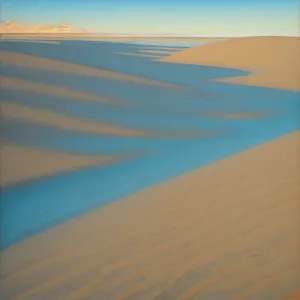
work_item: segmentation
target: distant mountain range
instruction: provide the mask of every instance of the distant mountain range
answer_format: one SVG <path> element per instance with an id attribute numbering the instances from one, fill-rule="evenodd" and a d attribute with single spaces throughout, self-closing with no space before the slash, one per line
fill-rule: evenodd
<path id="1" fill-rule="evenodd" d="M 33 34 L 54 33 L 88 33 L 88 31 L 83 29 L 77 29 L 73 28 L 66 23 L 56 26 L 58 25 L 44 24 L 19 24 L 14 21 L 10 20 L 12 21 L 7 21 L 3 23 L 0 23 L 0 34 Z"/>

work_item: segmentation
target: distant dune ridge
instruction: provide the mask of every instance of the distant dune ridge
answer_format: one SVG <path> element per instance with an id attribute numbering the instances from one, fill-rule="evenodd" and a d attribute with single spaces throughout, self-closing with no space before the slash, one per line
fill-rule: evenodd
<path id="1" fill-rule="evenodd" d="M 216 42 L 206 45 L 199 46 L 179 52 L 176 52 L 169 56 L 158 60 L 168 62 L 191 64 L 232 68 L 247 70 L 252 73 L 248 76 L 217 79 L 217 81 L 227 82 L 252 86 L 259 86 L 300 91 L 300 37 L 272 37 L 256 37 L 236 38 L 224 41 Z"/>
<path id="2" fill-rule="evenodd" d="M 73 28 L 69 25 L 66 23 L 64 23 L 58 26 L 57 25 L 45 24 L 19 24 L 12 20 L 1 23 L 0 24 L 0 34 L 11 34 L 18 33 L 22 34 L 51 33 L 87 33 L 87 31 L 83 29 L 79 29 Z"/>

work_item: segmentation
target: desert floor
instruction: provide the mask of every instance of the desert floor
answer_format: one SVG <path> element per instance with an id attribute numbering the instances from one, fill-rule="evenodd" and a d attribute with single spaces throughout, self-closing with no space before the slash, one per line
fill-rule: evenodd
<path id="1" fill-rule="evenodd" d="M 21 45 L 18 41 L 5 44 L 1 50 L 2 76 L 1 109 L 3 116 L 2 162 L 4 171 L 1 180 L 4 208 L 14 221 L 4 219 L 3 233 L 11 243 L 1 253 L 1 299 L 56 300 L 64 299 L 127 300 L 188 300 L 254 300 L 297 299 L 300 279 L 299 230 L 300 162 L 299 157 L 298 102 L 297 68 L 299 62 L 293 51 L 298 40 L 254 38 L 254 41 L 233 39 L 185 49 L 169 46 L 131 51 L 131 46 L 123 46 L 113 56 L 119 64 L 110 70 L 100 59 L 99 65 L 88 62 L 79 63 L 84 50 L 94 51 L 92 44 L 78 44 L 80 55 L 72 51 L 74 61 L 58 58 L 61 52 L 71 49 L 68 43 L 25 43 Z M 50 215 L 55 213 L 51 206 L 66 207 L 73 205 L 82 212 L 54 223 Z M 262 45 L 280 48 L 270 59 L 259 50 Z M 227 73 L 221 69 L 189 69 L 189 64 L 230 68 Z M 267 57 L 245 61 L 245 49 L 250 49 L 253 57 L 259 52 Z M 44 226 L 30 235 L 27 223 Z M 227 57 L 231 49 L 241 53 L 234 62 Z M 107 196 L 113 188 L 114 202 Z M 125 72 L 127 64 L 132 66 L 132 72 Z M 224 56 L 219 54 L 217 48 L 226 50 Z M 41 220 L 33 221 L 37 211 Z M 111 58 L 110 53 L 103 53 L 103 58 Z M 191 74 L 202 76 L 198 82 Z M 124 73 L 117 68 L 124 63 Z M 279 62 L 276 68 L 270 60 Z M 106 195 L 106 203 L 99 201 Z M 98 202 L 107 205 L 95 206 Z"/>
<path id="2" fill-rule="evenodd" d="M 199 299 L 279 299 L 296 287 L 299 282 L 299 179 L 299 133 L 292 133 L 283 137 L 142 191 L 44 232 L 12 247 L 3 254 L 2 261 L 4 299 Z"/>

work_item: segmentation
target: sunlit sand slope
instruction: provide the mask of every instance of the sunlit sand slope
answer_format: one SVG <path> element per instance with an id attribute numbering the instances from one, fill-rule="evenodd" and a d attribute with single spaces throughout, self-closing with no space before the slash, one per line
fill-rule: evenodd
<path id="1" fill-rule="evenodd" d="M 7 76 L 0 76 L 1 83 L 1 87 L 7 89 L 11 89 L 19 91 L 39 93 L 39 94 L 56 96 L 61 97 L 72 99 L 88 100 L 92 101 L 96 101 L 102 103 L 106 103 L 122 105 L 115 100 L 85 92 L 77 91 L 60 86 L 31 81 L 13 77 Z M 43 68 L 44 67 L 38 64 L 36 65 L 31 65 L 27 67 Z M 63 66 L 61 71 L 62 72 L 64 71 Z M 24 66 L 18 64 L 15 65 L 20 66 Z"/>
<path id="2" fill-rule="evenodd" d="M 58 173 L 70 171 L 93 165 L 97 165 L 111 163 L 118 160 L 118 157 L 110 156 L 109 155 L 105 156 L 78 156 L 48 151 L 22 146 L 18 146 L 6 143 L 1 143 L 1 176 L 0 185 L 3 186 L 10 185 L 19 182 L 27 181 L 41 177 L 52 175 Z"/>
<path id="3" fill-rule="evenodd" d="M 128 129 L 112 125 L 103 124 L 94 122 L 89 122 L 82 119 L 64 116 L 63 114 L 54 113 L 50 111 L 32 108 L 21 105 L 10 103 L 3 101 L 0 106 L 1 112 L 5 116 L 16 118 L 23 120 L 28 121 L 35 124 L 43 124 L 52 126 L 64 129 L 75 130 L 79 132 L 88 132 L 93 133 L 113 135 L 120 136 L 135 136 L 139 137 L 146 136 L 151 136 L 151 133 L 132 129 Z M 152 135 L 155 136 L 154 132 Z"/>
<path id="4" fill-rule="evenodd" d="M 107 299 L 150 300 L 199 299 L 212 300 L 245 299 L 252 300 L 281 299 L 296 289 L 300 281 L 299 262 L 299 192 L 300 170 L 298 146 L 300 132 L 287 135 L 270 142 L 196 170 L 140 192 L 51 229 L 12 246 L 3 252 L 2 263 L 2 292 L 5 299 Z"/>
<path id="5" fill-rule="evenodd" d="M 197 137 L 209 134 L 206 130 L 175 131 L 169 130 L 147 130 L 121 124 L 116 124 L 116 119 L 127 113 L 132 120 L 135 112 L 131 110 L 131 105 L 119 99 L 102 95 L 102 89 L 96 89 L 92 92 L 87 89 L 81 90 L 77 83 L 71 87 L 64 85 L 73 81 L 66 76 L 52 84 L 46 80 L 40 82 L 42 75 L 52 74 L 53 78 L 59 78 L 62 74 L 82 76 L 82 81 L 97 77 L 96 85 L 105 79 L 112 80 L 117 84 L 143 84 L 143 86 L 167 88 L 174 87 L 175 85 L 112 71 L 95 68 L 73 63 L 14 52 L 1 51 L 1 62 L 6 71 L 8 76 L 3 73 L 1 77 L 1 94 L 2 134 L 1 138 L 10 144 L 5 144 L 2 159 L 4 165 L 1 181 L 1 187 L 35 179 L 68 171 L 76 171 L 83 167 L 98 165 L 104 163 L 115 162 L 116 158 L 110 156 L 110 147 L 122 152 L 122 148 L 126 148 L 128 143 L 143 143 L 146 138 L 157 138 L 156 143 L 160 143 L 160 138 Z M 76 153 L 55 147 L 50 148 L 46 141 L 52 139 L 54 134 L 58 144 L 73 135 L 73 141 L 78 147 L 89 148 L 84 141 L 79 142 L 80 138 L 85 137 L 89 139 L 91 145 L 104 145 L 97 153 Z M 100 111 L 93 119 L 87 119 L 83 116 L 72 114 L 74 106 L 78 108 L 77 112 L 88 111 L 87 106 L 93 112 Z M 15 43 L 16 47 L 12 45 L 12 49 L 18 50 L 22 49 L 22 44 Z M 42 74 L 39 78 L 30 80 L 30 74 Z M 147 108 L 137 111 L 137 113 L 147 113 Z M 141 151 L 130 152 L 131 158 Z M 126 153 L 120 153 L 119 157 L 129 157 Z M 29 128 L 27 133 L 21 132 L 25 127 Z M 45 137 L 43 145 L 37 141 Z M 130 118 L 123 117 L 125 122 Z M 11 140 L 11 136 L 15 136 L 15 140 Z M 49 131 L 43 133 L 43 128 Z M 108 113 L 102 113 L 105 109 Z M 109 145 L 105 149 L 105 143 Z M 143 153 L 149 151 L 143 149 Z M 50 133 L 51 137 L 46 138 Z M 74 137 L 76 133 L 78 137 Z"/>
<path id="6" fill-rule="evenodd" d="M 299 300 L 300 298 L 300 290 L 298 291 L 297 291 L 285 297 L 284 300 Z"/>
<path id="7" fill-rule="evenodd" d="M 218 81 L 254 86 L 260 86 L 274 88 L 294 90 L 300 90 L 300 38 L 296 37 L 250 37 L 248 38 L 239 38 L 213 43 L 207 45 L 199 46 L 179 52 L 174 53 L 167 57 L 161 58 L 160 61 L 190 64 L 194 64 L 232 68 L 247 70 L 251 72 L 250 76 L 218 79 Z"/>

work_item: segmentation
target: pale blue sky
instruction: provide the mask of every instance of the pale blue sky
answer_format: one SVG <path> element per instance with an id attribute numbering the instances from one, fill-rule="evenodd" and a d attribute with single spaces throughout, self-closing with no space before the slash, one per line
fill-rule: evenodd
<path id="1" fill-rule="evenodd" d="M 238 36 L 261 35 L 299 35 L 299 0 L 293 0 L 172 0 L 70 0 L 2 0 L 2 20 L 13 19 L 20 23 L 45 23 L 58 24 L 66 21 L 74 27 L 97 30 L 106 32 L 148 34 L 146 33 L 157 34 L 168 33 L 207 36 Z"/>

